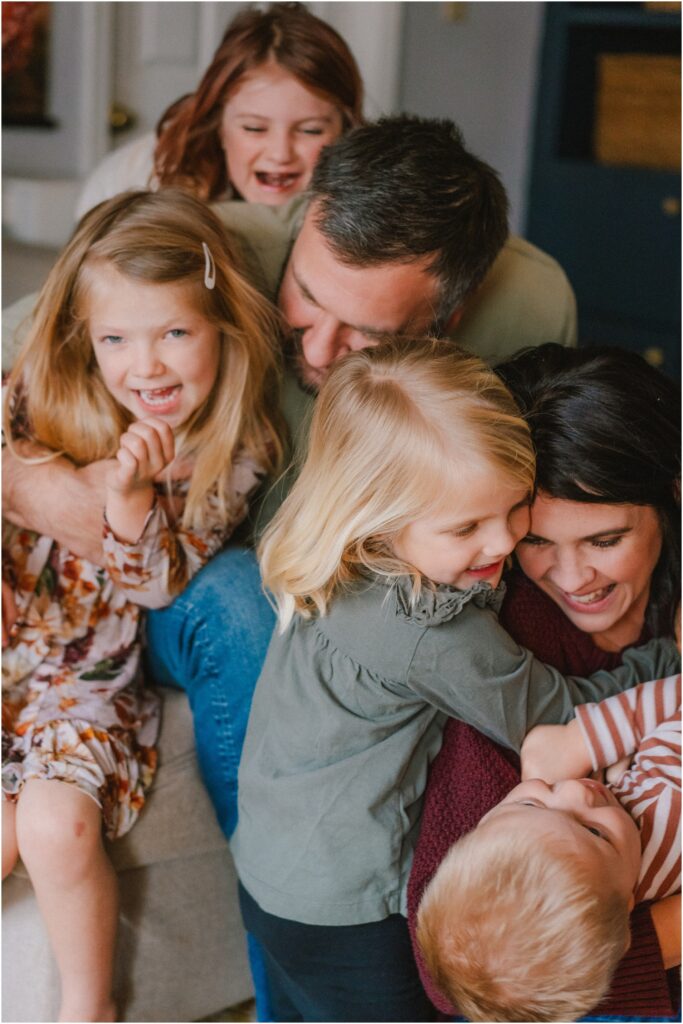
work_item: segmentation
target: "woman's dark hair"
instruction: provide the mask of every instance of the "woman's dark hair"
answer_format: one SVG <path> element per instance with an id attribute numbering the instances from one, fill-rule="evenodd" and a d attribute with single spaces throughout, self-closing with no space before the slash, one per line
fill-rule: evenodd
<path id="1" fill-rule="evenodd" d="M 537 456 L 536 489 L 556 498 L 579 502 L 651 506 L 657 511 L 663 539 L 661 555 L 653 574 L 646 621 L 655 636 L 671 631 L 680 593 L 681 580 L 680 561 L 680 435 L 681 411 L 679 390 L 675 383 L 631 351 L 609 348 L 568 349 L 554 343 L 523 351 L 496 369 L 517 401 L 529 425 Z"/>
<path id="2" fill-rule="evenodd" d="M 175 101 L 162 116 L 157 126 L 158 139 L 154 155 L 155 172 L 160 184 L 180 186 L 209 201 L 221 196 L 229 187 L 225 158 L 219 135 L 224 105 L 244 75 L 271 60 L 288 71 L 310 90 L 329 99 L 340 110 L 344 130 L 362 122 L 363 84 L 355 59 L 345 41 L 330 25 L 315 16 L 299 3 L 271 3 L 266 11 L 248 10 L 238 13 L 230 23 L 217 50 L 196 91 Z"/>

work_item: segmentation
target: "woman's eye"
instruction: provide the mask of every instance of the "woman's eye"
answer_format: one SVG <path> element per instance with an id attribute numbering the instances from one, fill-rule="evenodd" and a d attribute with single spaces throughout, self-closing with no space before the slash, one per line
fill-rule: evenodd
<path id="1" fill-rule="evenodd" d="M 601 540 L 594 540 L 591 542 L 593 547 L 600 548 L 610 548 L 614 547 L 622 541 L 623 537 L 618 535 L 617 537 Z"/>
<path id="2" fill-rule="evenodd" d="M 266 129 L 261 126 L 253 126 L 243 125 L 243 130 L 247 132 L 256 133 L 263 133 Z"/>
<path id="3" fill-rule="evenodd" d="M 323 134 L 323 130 L 320 128 L 301 128 L 302 133 L 308 135 L 319 136 Z"/>
<path id="4" fill-rule="evenodd" d="M 460 538 L 468 536 L 472 534 L 477 528 L 477 523 L 471 524 L 463 528 L 452 531 L 453 535 Z"/>
<path id="5" fill-rule="evenodd" d="M 106 335 L 101 338 L 103 343 L 108 344 L 115 345 L 123 341 L 123 337 L 118 335 Z"/>
<path id="6" fill-rule="evenodd" d="M 183 337 L 187 335 L 187 331 L 183 329 L 171 329 L 168 333 L 171 337 L 176 338 Z"/>

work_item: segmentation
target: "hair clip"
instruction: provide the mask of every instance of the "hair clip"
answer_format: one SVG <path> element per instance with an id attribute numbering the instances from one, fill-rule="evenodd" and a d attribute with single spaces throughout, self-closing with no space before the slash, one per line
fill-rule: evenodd
<path id="1" fill-rule="evenodd" d="M 210 250 L 208 246 L 205 242 L 202 242 L 202 246 L 205 258 L 205 266 L 204 283 L 207 289 L 211 290 L 215 287 L 216 281 L 216 273 L 215 264 Z"/>

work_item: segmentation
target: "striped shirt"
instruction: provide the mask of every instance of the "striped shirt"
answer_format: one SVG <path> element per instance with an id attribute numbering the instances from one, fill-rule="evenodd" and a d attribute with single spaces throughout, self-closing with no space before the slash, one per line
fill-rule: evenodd
<path id="1" fill-rule="evenodd" d="M 642 856 L 640 875 L 635 895 L 636 901 L 662 898 L 681 890 L 681 841 L 680 835 L 681 803 L 681 676 L 677 675 L 642 684 L 595 704 L 587 704 L 576 707 L 576 715 L 595 770 L 608 767 L 624 757 L 635 755 L 629 768 L 610 788 L 638 824 L 641 834 Z"/>

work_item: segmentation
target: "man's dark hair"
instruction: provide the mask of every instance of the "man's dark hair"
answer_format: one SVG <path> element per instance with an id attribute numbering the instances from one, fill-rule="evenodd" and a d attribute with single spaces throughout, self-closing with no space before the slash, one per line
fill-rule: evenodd
<path id="1" fill-rule="evenodd" d="M 496 172 L 465 149 L 461 133 L 452 122 L 404 115 L 384 118 L 375 123 L 353 129 L 322 152 L 311 181 L 310 195 L 319 204 L 316 223 L 335 255 L 345 264 L 363 267 L 395 261 L 405 263 L 429 256 L 428 268 L 440 282 L 440 297 L 434 325 L 440 328 L 483 279 L 507 238 L 507 196 Z"/>
<path id="2" fill-rule="evenodd" d="M 646 620 L 654 636 L 672 631 L 674 613 L 680 598 L 681 575 L 680 566 L 681 540 L 680 499 L 681 449 L 681 406 L 678 386 L 634 352 L 610 347 L 567 349 L 553 342 L 520 353 L 496 369 L 514 396 L 530 428 L 537 456 L 537 488 L 552 497 L 577 502 L 650 506 L 657 511 L 662 533 L 662 552 L 653 574 Z"/>

